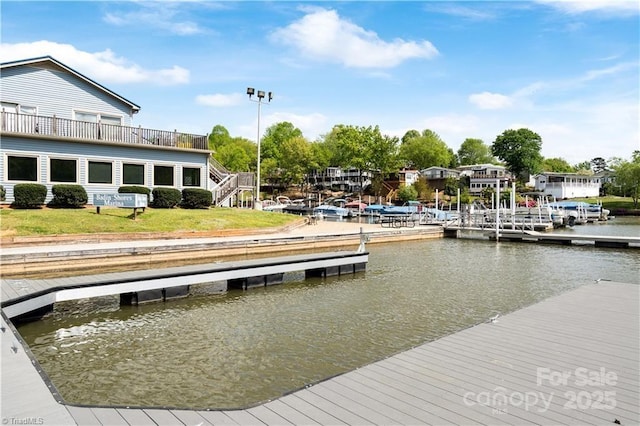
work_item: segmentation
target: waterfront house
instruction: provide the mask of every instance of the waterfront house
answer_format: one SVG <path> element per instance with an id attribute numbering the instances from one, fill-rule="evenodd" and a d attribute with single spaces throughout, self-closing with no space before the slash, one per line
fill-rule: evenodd
<path id="1" fill-rule="evenodd" d="M 442 191 L 444 190 L 446 185 L 447 179 L 451 178 L 457 180 L 460 178 L 460 171 L 458 170 L 450 169 L 442 167 L 433 166 L 425 169 L 420 170 L 420 176 L 424 178 L 431 189 Z"/>
<path id="2" fill-rule="evenodd" d="M 485 188 L 491 188 L 496 189 L 498 182 L 501 192 L 509 190 L 513 179 L 504 166 L 492 164 L 477 164 L 475 165 L 469 165 L 461 166 L 458 168 L 461 172 L 461 176 L 468 176 L 470 180 L 469 185 L 469 191 L 471 195 L 480 195 Z"/>
<path id="3" fill-rule="evenodd" d="M 547 196 L 559 199 L 585 197 L 596 197 L 600 196 L 601 177 L 590 175 L 583 175 L 575 173 L 560 173 L 544 172 L 544 173 L 534 176 L 535 190 L 540 192 Z"/>
<path id="4" fill-rule="evenodd" d="M 371 173 L 366 171 L 355 168 L 328 167 L 323 170 L 313 170 L 308 175 L 308 181 L 317 189 L 323 189 L 336 190 L 348 192 L 360 192 L 371 184 Z"/>
<path id="5" fill-rule="evenodd" d="M 48 56 L 1 64 L 0 94 L 1 98 L 0 133 L 2 140 L 0 156 L 0 184 L 6 189 L 6 203 L 13 202 L 13 186 L 18 183 L 40 183 L 48 188 L 47 202 L 52 198 L 51 189 L 54 184 L 76 184 L 85 187 L 91 204 L 94 193 L 116 193 L 120 186 L 170 187 L 180 190 L 187 188 L 200 188 L 213 191 L 215 205 L 233 205 L 240 192 L 253 189 L 252 174 L 239 175 L 230 173 L 212 160 L 207 135 L 196 135 L 174 131 L 149 129 L 131 125 L 133 116 L 140 110 L 139 106 L 55 59 Z"/>

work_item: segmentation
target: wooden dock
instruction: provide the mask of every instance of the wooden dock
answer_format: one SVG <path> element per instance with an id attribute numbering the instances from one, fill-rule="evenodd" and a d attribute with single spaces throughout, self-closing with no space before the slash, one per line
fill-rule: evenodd
<path id="1" fill-rule="evenodd" d="M 281 425 L 293 424 L 350 425 L 505 424 L 574 425 L 618 424 L 635 425 L 640 423 L 640 285 L 600 281 L 589 284 L 515 312 L 467 329 L 257 406 L 244 409 L 197 411 L 177 409 L 82 407 L 63 405 L 47 385 L 10 322 L 3 314 L 2 353 L 2 417 L 5 424 L 88 425 Z"/>

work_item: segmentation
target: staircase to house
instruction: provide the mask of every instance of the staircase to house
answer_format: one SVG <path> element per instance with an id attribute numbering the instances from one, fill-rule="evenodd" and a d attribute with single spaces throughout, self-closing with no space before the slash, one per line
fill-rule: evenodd
<path id="1" fill-rule="evenodd" d="M 241 192 L 254 189 L 254 174 L 246 172 L 236 173 L 231 172 L 216 160 L 212 157 L 209 158 L 209 177 L 212 183 L 213 201 L 213 205 L 218 206 L 233 206 L 235 200 Z"/>
<path id="2" fill-rule="evenodd" d="M 384 192 L 387 192 L 384 195 L 386 202 L 389 204 L 394 200 L 397 198 L 397 188 L 390 184 L 386 182 L 383 182 L 382 184 Z"/>

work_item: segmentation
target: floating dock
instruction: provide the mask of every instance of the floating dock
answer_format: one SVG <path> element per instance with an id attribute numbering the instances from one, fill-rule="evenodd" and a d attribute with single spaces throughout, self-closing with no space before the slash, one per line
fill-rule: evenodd
<path id="1" fill-rule="evenodd" d="M 9 318 L 35 313 L 41 315 L 52 309 L 54 303 L 87 298 L 119 294 L 122 302 L 126 304 L 165 300 L 170 298 L 187 296 L 189 285 L 210 282 L 226 281 L 228 288 L 246 289 L 253 287 L 282 283 L 283 275 L 288 272 L 304 271 L 306 276 L 318 276 L 322 277 L 349 274 L 364 271 L 368 260 L 368 252 L 356 251 L 342 251 L 240 261 L 134 271 L 37 280 L 23 279 L 1 279 L 1 305 L 4 314 Z"/>
<path id="2" fill-rule="evenodd" d="M 85 407 L 64 405 L 3 312 L 2 322 L 2 416 L 4 424 L 106 425 L 271 425 L 304 424 L 339 425 L 493 424 L 508 425 L 533 424 L 543 425 L 610 424 L 634 425 L 640 423 L 640 285 L 601 281 L 588 284 L 560 295 L 363 367 L 250 408 L 233 410 L 200 410 L 112 407 Z"/>
<path id="3" fill-rule="evenodd" d="M 640 237 L 624 236 L 614 236 L 594 235 L 564 234 L 548 232 L 540 232 L 529 230 L 513 230 L 500 228 L 497 232 L 498 240 L 520 242 L 534 242 L 546 244 L 575 245 L 592 245 L 596 247 L 621 248 L 640 248 Z M 488 228 L 477 228 L 450 226 L 443 229 L 444 237 L 459 238 L 464 238 L 465 235 L 473 235 L 482 237 L 488 240 L 496 241 L 496 230 Z"/>

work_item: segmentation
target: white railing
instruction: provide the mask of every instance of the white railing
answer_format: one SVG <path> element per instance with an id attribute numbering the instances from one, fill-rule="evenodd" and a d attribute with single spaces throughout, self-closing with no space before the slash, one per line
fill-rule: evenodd
<path id="1" fill-rule="evenodd" d="M 158 130 L 109 124 L 99 122 L 95 123 L 59 118 L 54 115 L 53 117 L 13 113 L 2 110 L 0 114 L 0 132 L 5 133 L 38 136 L 49 136 L 97 142 L 114 142 L 202 150 L 208 150 L 208 136 L 190 134 L 173 131 Z"/>

